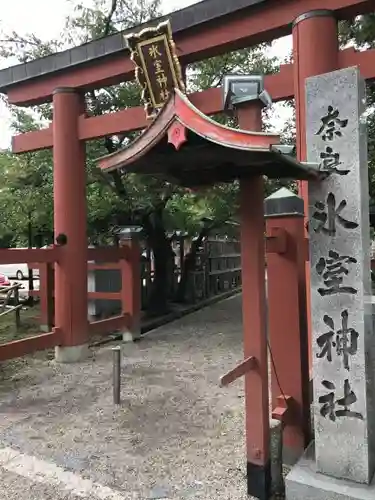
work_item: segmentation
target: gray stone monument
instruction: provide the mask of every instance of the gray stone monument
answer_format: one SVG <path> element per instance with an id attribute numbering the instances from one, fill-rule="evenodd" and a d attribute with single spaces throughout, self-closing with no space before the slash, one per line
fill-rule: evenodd
<path id="1" fill-rule="evenodd" d="M 308 79 L 306 83 L 307 106 L 306 110 L 308 162 L 318 163 L 327 176 L 323 181 L 309 184 L 309 216 L 313 373 L 314 398 L 312 407 L 316 440 L 303 459 L 288 476 L 286 483 L 288 500 L 318 498 L 324 500 L 360 498 L 375 498 L 375 487 L 370 485 L 375 467 L 375 456 L 374 341 L 371 312 L 369 213 L 367 150 L 365 119 L 365 86 L 357 68 L 350 68 Z"/>

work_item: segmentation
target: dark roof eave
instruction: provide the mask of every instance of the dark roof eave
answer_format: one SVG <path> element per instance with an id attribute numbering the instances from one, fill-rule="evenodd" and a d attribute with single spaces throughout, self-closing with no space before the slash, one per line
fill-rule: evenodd
<path id="1" fill-rule="evenodd" d="M 178 33 L 193 28 L 210 21 L 229 15 L 246 8 L 255 7 L 270 0 L 230 0 L 205 0 L 196 4 L 123 31 L 110 36 L 98 39 L 70 49 L 25 63 L 19 64 L 6 69 L 0 70 L 0 92 L 5 93 L 10 87 L 25 81 L 89 63 L 104 57 L 113 56 L 120 52 L 128 50 L 124 36 L 141 30 L 149 26 L 153 26 L 169 18 L 171 22 L 173 33 Z"/>

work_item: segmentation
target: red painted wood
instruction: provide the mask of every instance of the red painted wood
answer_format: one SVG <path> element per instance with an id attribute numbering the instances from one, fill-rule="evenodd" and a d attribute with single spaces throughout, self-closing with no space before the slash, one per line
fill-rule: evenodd
<path id="1" fill-rule="evenodd" d="M 72 90 L 66 89 L 55 93 L 53 101 L 53 124 L 54 146 L 53 150 L 54 170 L 54 225 L 55 237 L 60 233 L 67 235 L 67 244 L 60 248 L 60 260 L 55 266 L 55 323 L 62 331 L 62 346 L 68 346 L 82 345 L 88 342 L 87 299 L 87 265 L 88 259 L 86 226 L 87 222 L 86 207 L 86 172 L 84 143 L 78 140 L 78 120 L 83 111 L 83 103 L 82 96 Z"/>
<path id="2" fill-rule="evenodd" d="M 171 125 L 177 121 L 196 134 L 218 144 L 232 148 L 251 149 L 269 149 L 272 144 L 278 144 L 280 140 L 279 136 L 275 134 L 265 134 L 225 127 L 210 119 L 193 106 L 184 95 L 177 91 L 175 93 L 166 104 L 157 117 L 145 131 L 128 147 L 112 154 L 99 159 L 98 163 L 100 168 L 104 171 L 109 171 L 132 164 L 137 160 L 146 154 L 163 138 Z"/>
<path id="3" fill-rule="evenodd" d="M 256 368 L 257 362 L 255 357 L 249 357 L 243 361 L 233 369 L 220 378 L 220 387 L 224 387 L 230 384 L 239 378 L 243 376 L 251 370 Z"/>
<path id="4" fill-rule="evenodd" d="M 28 263 L 33 263 L 31 264 L 47 262 L 52 263 L 59 259 L 61 254 L 60 249 L 56 247 L 57 248 L 39 249 L 0 249 L 0 264 Z"/>
<path id="5" fill-rule="evenodd" d="M 184 126 L 180 123 L 178 121 L 174 121 L 170 126 L 168 130 L 168 142 L 174 146 L 177 151 L 178 151 L 183 144 L 187 142 L 187 132 L 185 126 Z"/>
<path id="6" fill-rule="evenodd" d="M 311 17 L 297 24 L 293 30 L 294 85 L 295 89 L 297 142 L 297 156 L 300 161 L 306 161 L 306 107 L 305 84 L 306 78 L 339 69 L 339 57 L 337 23 L 336 19 L 331 16 L 319 17 Z M 305 270 L 307 283 L 306 294 L 308 319 L 311 315 L 310 302 L 310 266 L 307 260 Z M 299 194 L 304 199 L 306 222 L 308 211 L 308 182 L 299 182 Z M 311 328 L 309 319 L 309 338 L 308 347 L 310 368 L 312 363 L 311 341 Z M 351 49 L 349 55 L 343 57 L 351 60 L 356 58 L 355 54 Z M 370 57 L 375 56 L 375 51 L 371 51 Z"/>
<path id="7" fill-rule="evenodd" d="M 95 300 L 99 299 L 110 300 L 121 300 L 122 296 L 121 292 L 88 292 L 88 299 Z M 40 289 L 31 291 L 28 292 L 30 296 L 38 297 L 40 296 L 41 297 L 44 293 L 43 287 L 44 285 L 44 279 L 43 282 L 41 280 L 40 285 Z M 50 292 L 52 297 L 54 296 L 54 292 L 53 290 Z"/>
<path id="8" fill-rule="evenodd" d="M 59 344 L 61 340 L 61 333 L 57 328 L 55 331 L 15 341 L 0 345 L 0 361 L 2 361 L 19 357 L 41 350 L 52 348 Z"/>
<path id="9" fill-rule="evenodd" d="M 115 269 L 119 269 L 121 268 L 121 264 L 118 262 L 114 262 L 116 263 L 108 263 L 98 264 L 88 263 L 88 270 L 96 270 Z"/>
<path id="10" fill-rule="evenodd" d="M 294 415 L 293 416 L 295 402 L 292 397 L 287 395 L 277 397 L 277 406 L 273 407 L 272 414 L 272 418 L 278 420 L 285 425 L 289 425 L 287 424 L 293 423 Z"/>
<path id="11" fill-rule="evenodd" d="M 121 300 L 122 297 L 121 292 L 88 292 L 88 298 L 92 300 L 104 299 L 105 300 Z"/>
<path id="12" fill-rule="evenodd" d="M 242 305 L 244 345 L 244 359 L 253 356 L 257 359 L 257 368 L 245 374 L 246 447 L 247 451 L 247 461 L 252 464 L 263 466 L 268 464 L 270 455 L 269 444 L 270 439 L 269 422 L 269 401 L 266 322 L 265 267 L 264 211 L 263 206 L 264 201 L 263 176 L 240 180 L 241 253 L 242 265 Z M 244 106 L 238 109 L 238 118 L 240 127 L 255 130 L 262 130 L 261 106 L 257 106 Z"/>
<path id="13" fill-rule="evenodd" d="M 81 140 L 87 140 L 128 131 L 142 129 L 149 125 L 146 119 L 144 110 L 142 106 L 125 109 L 114 113 L 99 116 L 86 118 L 83 114 L 79 119 L 79 135 Z M 265 76 L 265 86 L 275 102 L 293 97 L 293 70 L 292 65 L 281 65 L 279 73 Z M 48 128 L 14 136 L 12 140 L 12 149 L 14 153 L 19 153 L 52 147 L 53 142 L 52 139 L 51 130 Z M 222 111 L 222 95 L 220 87 L 190 94 L 189 95 L 189 101 L 206 115 L 216 114 Z"/>
<path id="14" fill-rule="evenodd" d="M 272 408 L 280 407 L 279 397 L 285 394 L 291 396 L 294 402 L 293 409 L 293 420 L 285 427 L 283 435 L 283 445 L 287 455 L 296 460 L 302 454 L 309 439 L 309 391 L 308 348 L 305 273 L 305 265 L 306 257 L 305 250 L 304 219 L 300 217 L 271 217 L 266 220 L 267 238 L 282 230 L 285 236 L 285 246 L 282 253 L 275 252 L 267 247 L 268 303 L 268 331 L 273 361 L 276 368 L 272 367 L 271 374 Z"/>
<path id="15" fill-rule="evenodd" d="M 114 263 L 118 262 L 122 259 L 130 258 L 130 252 L 128 252 L 126 248 L 114 247 L 99 247 L 95 248 L 88 248 L 88 261 L 96 261 L 97 265 L 99 263 L 102 265 L 108 265 L 108 263 Z M 110 268 L 116 268 L 115 266 Z"/>
<path id="16" fill-rule="evenodd" d="M 349 48 L 344 50 L 339 51 L 338 56 L 338 67 L 343 69 L 344 68 L 355 66 L 358 66 L 362 77 L 367 80 L 375 80 L 375 48 L 362 51 L 357 51 L 353 48 Z"/>
<path id="17" fill-rule="evenodd" d="M 196 38 L 186 33 L 186 39 L 182 36 L 176 40 L 177 46 L 181 48 L 182 62 L 190 62 L 246 47 L 273 40 L 291 34 L 291 23 L 300 15 L 313 10 L 328 8 L 335 12 L 337 17 L 343 18 L 368 12 L 373 12 L 374 8 L 372 0 L 329 0 L 329 2 L 321 0 L 286 0 L 282 1 L 271 1 L 255 10 L 250 10 L 247 16 L 245 10 L 228 19 L 218 22 L 208 23 L 204 31 L 196 31 Z"/>
<path id="18" fill-rule="evenodd" d="M 31 151 L 35 151 L 44 149 L 52 147 L 53 143 L 52 124 L 50 127 L 39 130 L 24 133 L 16 135 L 12 137 L 12 152 L 17 153 L 21 153 Z"/>
<path id="19" fill-rule="evenodd" d="M 40 308 L 41 324 L 47 331 L 51 331 L 54 321 L 54 304 L 53 300 L 54 292 L 54 270 L 50 264 L 39 264 L 39 284 Z"/>
<path id="20" fill-rule="evenodd" d="M 73 68 L 46 78 L 32 80 L 18 85 L 8 91 L 9 102 L 19 105 L 34 105 L 51 101 L 54 89 L 59 87 L 78 88 L 87 90 L 113 85 L 125 81 L 134 79 L 134 65 L 130 60 L 128 55 L 122 53 L 117 55 L 113 55 L 108 59 L 102 59 L 91 64 L 89 64 L 84 68 Z"/>
<path id="21" fill-rule="evenodd" d="M 146 120 L 143 107 L 135 107 L 126 109 L 113 113 L 95 117 L 89 117 L 81 116 L 79 120 L 79 135 L 81 140 L 88 140 L 108 135 L 116 134 L 133 130 L 139 130 L 145 128 L 148 124 Z M 272 75 L 265 75 L 265 86 L 274 101 L 287 100 L 294 96 L 293 77 L 293 72 L 297 71 L 295 66 L 289 64 L 280 66 L 280 72 Z M 339 52 L 339 67 L 359 66 L 361 73 L 366 80 L 375 80 L 375 49 L 359 52 L 351 48 Z M 14 153 L 19 153 L 52 147 L 52 127 L 17 135 L 12 138 L 12 149 Z M 220 88 L 216 88 L 194 93 L 189 95 L 191 102 L 206 115 L 216 114 L 222 111 L 222 97 Z"/>
<path id="22" fill-rule="evenodd" d="M 125 314 L 118 316 L 89 323 L 89 331 L 90 335 L 105 334 L 111 333 L 116 331 L 123 330 L 129 327 L 131 319 L 129 315 Z"/>
<path id="23" fill-rule="evenodd" d="M 269 149 L 270 145 L 279 143 L 280 139 L 279 135 L 275 134 L 265 134 L 257 132 L 256 129 L 248 127 L 246 121 L 242 126 L 240 123 L 240 129 L 225 127 L 210 119 L 199 111 L 198 109 L 191 105 L 187 98 L 181 94 L 176 93 L 174 101 L 174 113 L 181 123 L 197 134 L 219 144 L 235 148 L 250 148 Z"/>
<path id="24" fill-rule="evenodd" d="M 268 2 L 266 6 L 256 9 L 249 9 L 247 16 L 245 10 L 238 14 L 232 15 L 220 22 L 207 23 L 199 30 L 192 28 L 175 36 L 178 55 L 182 65 L 233 50 L 251 46 L 266 41 L 270 41 L 290 33 L 290 27 L 294 19 L 305 12 L 316 9 L 329 8 L 336 12 L 340 17 L 350 17 L 355 14 L 359 14 L 373 11 L 373 5 L 371 0 L 330 0 L 329 5 L 321 0 L 286 0 L 282 2 Z M 53 89 L 59 87 L 75 87 L 87 90 L 116 84 L 134 78 L 134 68 L 127 54 L 120 53 L 101 58 L 92 63 L 61 72 L 51 77 L 33 79 L 22 84 L 16 85 L 8 90 L 9 103 L 23 105 L 39 104 L 51 100 Z"/>
<path id="25" fill-rule="evenodd" d="M 285 254 L 287 251 L 287 233 L 283 227 L 273 227 L 267 232 L 266 245 L 266 252 L 269 253 Z"/>
<path id="26" fill-rule="evenodd" d="M 136 239 L 131 240 L 124 240 L 122 243 L 122 247 L 126 252 L 130 252 L 130 259 L 121 261 L 121 289 L 122 311 L 122 315 L 129 315 L 130 319 L 129 330 L 136 335 L 140 333 L 141 298 L 141 266 L 140 257 L 141 255 L 139 243 Z"/>

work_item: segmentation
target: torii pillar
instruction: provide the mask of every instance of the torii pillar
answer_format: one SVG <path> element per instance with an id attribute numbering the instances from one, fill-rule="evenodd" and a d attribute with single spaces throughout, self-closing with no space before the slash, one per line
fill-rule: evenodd
<path id="1" fill-rule="evenodd" d="M 88 356 L 88 331 L 87 306 L 88 302 L 87 283 L 87 234 L 86 184 L 85 149 L 84 142 L 79 140 L 79 120 L 84 111 L 84 97 L 73 88 L 57 88 L 53 95 L 53 151 L 54 173 L 54 224 L 55 238 L 60 235 L 64 235 L 66 241 L 61 244 L 59 261 L 55 266 L 55 327 L 61 329 L 62 344 L 56 347 L 56 360 L 62 362 L 76 362 Z"/>
<path id="2" fill-rule="evenodd" d="M 297 138 L 296 136 L 297 156 L 298 160 L 302 162 L 307 160 L 306 131 L 306 103 L 305 82 L 307 78 L 336 70 L 339 66 L 339 51 L 337 21 L 333 11 L 325 9 L 317 9 L 305 13 L 297 17 L 293 24 L 293 63 Z M 305 221 L 307 224 L 308 210 L 308 181 L 299 181 L 299 194 L 304 200 Z M 306 283 L 307 317 L 310 318 L 310 277 L 309 262 L 306 261 Z M 311 335 L 310 320 L 308 320 L 309 339 Z M 311 350 L 311 342 L 307 343 Z M 310 355 L 310 366 L 311 364 L 311 353 Z"/>
<path id="3" fill-rule="evenodd" d="M 270 445 L 269 397 L 267 350 L 266 317 L 265 257 L 264 180 L 262 175 L 240 179 L 241 253 L 242 259 L 242 301 L 244 358 L 254 357 L 257 361 L 256 369 L 248 371 L 245 375 L 246 450 L 247 456 L 247 488 L 248 494 L 263 500 L 269 499 L 271 484 Z M 251 130 L 257 132 L 262 130 L 262 109 L 265 105 L 259 100 L 251 100 L 236 107 L 239 125 L 242 130 Z"/>

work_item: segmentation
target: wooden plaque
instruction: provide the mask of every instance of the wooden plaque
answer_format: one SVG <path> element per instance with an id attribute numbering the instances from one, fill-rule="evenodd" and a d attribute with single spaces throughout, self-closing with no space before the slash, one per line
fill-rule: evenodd
<path id="1" fill-rule="evenodd" d="M 153 28 L 146 28 L 137 34 L 131 34 L 126 37 L 129 48 L 131 52 L 131 57 L 136 67 L 136 79 L 142 88 L 142 100 L 143 100 L 147 118 L 154 118 L 169 98 L 175 87 L 185 93 L 185 87 L 182 76 L 180 64 L 177 56 L 174 42 L 172 36 L 170 22 L 166 21 Z"/>

